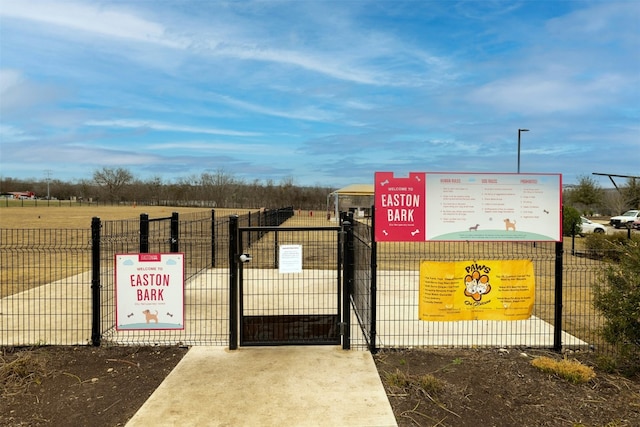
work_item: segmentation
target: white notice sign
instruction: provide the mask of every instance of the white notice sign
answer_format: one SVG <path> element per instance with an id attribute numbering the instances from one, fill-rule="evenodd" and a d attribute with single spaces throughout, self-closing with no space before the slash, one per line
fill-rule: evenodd
<path id="1" fill-rule="evenodd" d="M 302 273 L 302 245 L 280 245 L 279 250 L 279 273 Z"/>

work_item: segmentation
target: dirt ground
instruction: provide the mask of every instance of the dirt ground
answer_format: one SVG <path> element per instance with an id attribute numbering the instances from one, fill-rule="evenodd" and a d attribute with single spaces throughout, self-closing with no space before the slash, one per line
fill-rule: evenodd
<path id="1" fill-rule="evenodd" d="M 543 355 L 559 358 L 560 356 L 544 351 L 508 349 L 431 349 L 421 350 L 384 351 L 374 357 L 399 426 L 510 426 L 564 426 L 615 427 L 640 425 L 640 379 L 627 379 L 598 371 L 595 378 L 587 383 L 578 385 L 540 371 L 530 364 L 533 357 Z M 1 378 L 0 426 L 122 426 L 130 419 L 188 350 L 180 347 L 38 347 L 30 349 L 4 349 L 0 360 Z M 589 365 L 589 357 L 576 355 Z"/>
<path id="2" fill-rule="evenodd" d="M 1 380 L 0 426 L 81 426 L 104 427 L 123 426 L 136 412 L 186 353 L 188 349 L 179 347 L 73 347 L 51 346 L 28 349 L 3 349 L 0 364 Z"/>
<path id="3" fill-rule="evenodd" d="M 595 378 L 585 384 L 573 384 L 554 375 L 544 373 L 530 364 L 534 357 L 544 356 L 561 359 L 560 355 L 544 350 L 492 349 L 431 349 L 380 352 L 375 358 L 378 368 L 399 426 L 446 426 L 457 427 L 474 426 L 527 427 L 538 426 L 601 427 L 640 426 L 640 378 L 628 379 L 598 371 Z M 566 356 L 579 360 L 591 367 L 591 354 L 576 354 Z"/>

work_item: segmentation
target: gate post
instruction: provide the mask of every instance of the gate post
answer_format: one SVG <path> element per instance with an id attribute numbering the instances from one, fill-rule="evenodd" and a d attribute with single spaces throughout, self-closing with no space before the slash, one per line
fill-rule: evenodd
<path id="1" fill-rule="evenodd" d="M 213 208 L 211 211 L 211 267 L 214 268 L 216 267 L 216 238 L 215 215 L 215 211 Z"/>
<path id="2" fill-rule="evenodd" d="M 179 252 L 179 216 L 178 212 L 173 212 L 171 217 L 170 228 L 170 252 L 175 253 Z"/>
<path id="3" fill-rule="evenodd" d="M 555 243 L 555 280 L 554 313 L 554 342 L 553 349 L 559 353 L 562 349 L 562 337 L 563 291 L 563 242 L 561 241 Z"/>
<path id="4" fill-rule="evenodd" d="M 230 276 L 229 288 L 229 350 L 236 350 L 238 345 L 238 263 L 237 256 L 238 250 L 238 215 L 231 215 L 229 218 L 229 278 Z"/>
<path id="5" fill-rule="evenodd" d="M 101 309 L 100 280 L 100 267 L 101 221 L 99 217 L 93 217 L 91 224 L 92 259 L 92 275 L 91 284 L 92 306 L 91 317 L 92 315 L 91 338 L 92 346 L 100 346 L 101 337 L 100 328 Z"/>
<path id="6" fill-rule="evenodd" d="M 140 221 L 139 252 L 141 253 L 149 253 L 149 215 L 144 213 L 140 215 Z"/>
<path id="7" fill-rule="evenodd" d="M 345 351 L 350 349 L 350 320 L 351 316 L 350 307 L 350 298 L 353 290 L 354 270 L 354 243 L 353 220 L 353 216 L 346 216 L 343 225 L 344 234 L 343 251 L 344 255 L 343 264 L 344 265 L 343 278 L 342 307 L 343 325 L 343 338 L 342 347 Z"/>
<path id="8" fill-rule="evenodd" d="M 371 315 L 370 336 L 369 351 L 374 355 L 377 351 L 376 345 L 377 335 L 377 325 L 376 327 L 377 319 L 377 243 L 375 240 L 375 206 L 371 206 L 371 227 L 370 231 L 371 249 L 370 267 L 371 275 L 370 301 Z"/>

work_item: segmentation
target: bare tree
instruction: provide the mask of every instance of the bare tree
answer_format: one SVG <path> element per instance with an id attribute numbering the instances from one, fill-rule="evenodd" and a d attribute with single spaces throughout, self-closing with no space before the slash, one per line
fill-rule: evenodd
<path id="1" fill-rule="evenodd" d="M 93 178 L 97 185 L 102 188 L 106 195 L 107 200 L 112 201 L 116 201 L 120 199 L 124 188 L 128 184 L 133 180 L 133 175 L 129 170 L 122 168 L 111 168 L 105 167 L 100 170 L 94 171 Z"/>
<path id="2" fill-rule="evenodd" d="M 622 195 L 627 206 L 631 209 L 640 209 L 640 179 L 634 178 L 628 178 L 625 186 L 621 189 Z"/>
<path id="3" fill-rule="evenodd" d="M 605 191 L 604 204 L 608 214 L 617 215 L 621 214 L 625 209 L 625 203 L 622 194 L 618 191 L 614 189 Z"/>

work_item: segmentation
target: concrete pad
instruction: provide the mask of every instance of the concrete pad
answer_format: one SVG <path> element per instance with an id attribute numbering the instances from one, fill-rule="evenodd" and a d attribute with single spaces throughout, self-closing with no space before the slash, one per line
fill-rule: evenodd
<path id="1" fill-rule="evenodd" d="M 233 351 L 220 347 L 193 347 L 129 422 L 126 427 L 138 427 L 153 425 L 242 426 L 396 426 L 397 424 L 371 354 L 363 351 L 347 351 L 335 346 L 285 346 L 281 347 L 244 347 Z"/>

